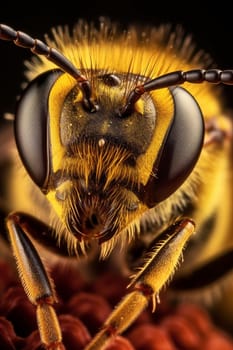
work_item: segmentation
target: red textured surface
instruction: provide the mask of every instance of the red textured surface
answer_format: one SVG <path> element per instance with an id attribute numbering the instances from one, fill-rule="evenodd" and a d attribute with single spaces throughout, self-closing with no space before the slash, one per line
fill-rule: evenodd
<path id="1" fill-rule="evenodd" d="M 176 307 L 163 303 L 163 298 L 157 312 L 152 315 L 149 308 L 143 312 L 136 322 L 122 336 L 118 336 L 107 346 L 105 350 L 233 350 L 233 339 L 226 333 L 215 326 L 207 312 L 196 305 L 188 304 L 181 304 Z M 97 281 L 91 284 L 83 281 L 75 269 L 65 269 L 58 266 L 51 271 L 56 287 L 59 302 L 55 308 L 58 315 L 63 336 L 63 340 L 66 350 L 82 350 L 90 341 L 93 335 L 97 333 L 106 318 L 123 295 L 128 281 L 120 277 L 104 272 Z M 0 350 L 43 350 L 37 328 L 35 312 L 35 306 L 30 304 L 19 282 L 12 272 L 11 267 L 4 262 L 0 262 Z"/>

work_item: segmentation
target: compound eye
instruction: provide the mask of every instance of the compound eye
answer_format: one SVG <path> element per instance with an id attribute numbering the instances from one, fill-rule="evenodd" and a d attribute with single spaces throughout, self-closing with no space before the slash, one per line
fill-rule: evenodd
<path id="1" fill-rule="evenodd" d="M 18 102 L 15 120 L 15 137 L 20 157 L 27 171 L 36 185 L 45 190 L 47 186 L 50 172 L 50 164 L 49 131 L 49 118 L 48 103 L 50 91 L 52 88 L 55 82 L 62 73 L 60 70 L 51 70 L 40 75 L 29 83 Z"/>
<path id="2" fill-rule="evenodd" d="M 170 90 L 174 101 L 174 117 L 163 146 L 162 146 L 159 158 L 154 165 L 153 173 L 156 173 L 156 177 L 151 176 L 144 189 L 144 202 L 151 208 L 168 197 L 180 187 L 192 171 L 198 159 L 203 146 L 204 132 L 204 120 L 199 105 L 191 94 L 183 88 L 179 87 L 176 87 Z"/>

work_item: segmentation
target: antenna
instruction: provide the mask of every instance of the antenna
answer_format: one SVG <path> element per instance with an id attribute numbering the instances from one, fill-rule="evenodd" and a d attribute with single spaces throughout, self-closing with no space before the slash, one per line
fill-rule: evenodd
<path id="1" fill-rule="evenodd" d="M 14 30 L 14 29 L 4 24 L 0 24 L 0 39 L 4 40 L 11 41 L 17 46 L 29 49 L 36 55 L 42 55 L 46 57 L 50 61 L 54 63 L 65 72 L 72 76 L 78 83 L 83 93 L 84 98 L 83 101 L 84 105 L 89 111 L 94 112 L 96 111 L 98 106 L 92 101 L 91 96 L 92 95 L 90 83 L 86 77 L 81 74 L 81 73 L 64 55 L 54 48 L 50 47 L 40 40 L 39 39 L 35 39 L 23 32 Z"/>
<path id="2" fill-rule="evenodd" d="M 206 82 L 214 84 L 218 84 L 222 83 L 228 85 L 233 85 L 233 70 L 225 70 L 211 69 L 207 70 L 201 69 L 192 69 L 194 70 L 182 71 L 177 71 L 166 74 L 158 77 L 149 81 L 144 84 L 136 86 L 130 93 L 126 101 L 125 105 L 121 111 L 121 117 L 125 117 L 131 113 L 137 100 L 146 92 L 153 91 L 158 89 L 165 88 L 172 86 L 180 85 L 186 82 L 200 84 L 198 83 Z"/>

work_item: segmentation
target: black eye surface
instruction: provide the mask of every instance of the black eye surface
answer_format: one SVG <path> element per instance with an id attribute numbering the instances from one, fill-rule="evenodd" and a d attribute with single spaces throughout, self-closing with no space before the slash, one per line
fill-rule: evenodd
<path id="1" fill-rule="evenodd" d="M 15 122 L 15 136 L 16 142 L 20 156 L 25 167 L 34 182 L 42 189 L 46 188 L 50 170 L 49 132 L 49 123 L 48 102 L 50 90 L 57 79 L 62 73 L 60 70 L 52 70 L 44 73 L 40 75 L 31 82 L 24 91 L 18 103 L 17 108 Z"/>
<path id="2" fill-rule="evenodd" d="M 178 189 L 186 179 L 192 171 L 199 157 L 203 145 L 204 131 L 204 120 L 199 105 L 191 94 L 181 87 L 177 87 L 170 90 L 174 100 L 174 117 L 163 146 L 162 145 L 160 156 L 154 165 L 153 171 L 157 176 L 151 176 L 143 191 L 143 200 L 149 207 L 153 207 L 157 203 L 162 201 L 168 197 Z"/>

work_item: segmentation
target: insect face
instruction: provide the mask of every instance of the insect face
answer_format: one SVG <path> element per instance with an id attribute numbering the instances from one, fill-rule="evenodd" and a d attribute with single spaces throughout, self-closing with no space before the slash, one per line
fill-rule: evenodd
<path id="1" fill-rule="evenodd" d="M 46 194 L 68 231 L 80 240 L 98 239 L 98 243 L 103 243 L 123 231 L 126 236 L 133 233 L 138 228 L 141 214 L 167 197 L 177 189 L 191 171 L 199 155 L 203 140 L 203 119 L 199 108 L 193 97 L 183 89 L 168 90 L 167 115 L 160 116 L 159 104 L 146 94 L 136 101 L 132 110 L 126 115 L 121 115 L 129 89 L 143 82 L 146 78 L 131 74 L 108 74 L 98 71 L 91 71 L 88 78 L 91 82 L 92 97 L 95 101 L 96 110 L 89 109 L 84 103 L 83 93 L 75 81 L 58 71 L 48 71 L 32 81 L 22 96 L 18 104 L 16 123 L 16 139 L 21 156 L 30 175 Z M 189 145 L 187 153 L 182 151 L 182 161 L 179 161 L 181 149 L 186 137 Z M 46 104 L 36 109 L 40 100 L 49 100 Z M 193 128 L 190 128 L 190 121 L 186 116 L 188 107 Z M 32 132 L 25 136 L 25 127 Z M 159 127 L 163 122 L 163 128 Z"/>
<path id="2" fill-rule="evenodd" d="M 98 108 L 95 112 L 88 110 L 83 103 L 83 95 L 80 89 L 73 80 L 60 72 L 52 71 L 41 76 L 31 83 L 24 93 L 18 105 L 16 128 L 16 138 L 21 155 L 25 165 L 32 178 L 45 192 L 70 232 L 74 234 L 78 239 L 90 239 L 97 238 L 101 242 L 108 239 L 128 225 L 135 217 L 134 212 L 142 211 L 138 197 L 133 193 L 139 189 L 139 177 L 135 167 L 137 157 L 145 152 L 150 143 L 155 125 L 155 110 L 152 100 L 144 97 L 139 104 L 141 109 L 123 119 L 120 115 L 128 82 L 124 76 L 118 76 L 97 72 L 91 76 L 93 93 L 96 97 Z M 39 110 L 36 120 L 37 128 L 31 118 L 32 112 L 35 116 L 34 108 L 42 98 L 49 98 L 48 111 L 46 105 Z M 31 131 L 26 138 L 24 132 L 26 124 Z M 38 141 L 37 147 L 32 146 Z M 48 134 L 48 124 L 50 129 Z M 140 130 L 144 130 L 143 135 Z"/>
<path id="3" fill-rule="evenodd" d="M 61 144 L 65 149 L 65 160 L 61 173 L 65 180 L 69 180 L 69 190 L 67 187 L 67 203 L 63 207 L 63 213 L 70 231 L 79 236 L 81 235 L 87 239 L 97 236 L 101 243 L 128 226 L 143 209 L 136 194 L 139 186 L 139 175 L 136 169 L 136 163 L 138 156 L 144 153 L 151 140 L 155 124 L 155 109 L 151 99 L 147 102 L 145 98 L 141 101 L 141 111 L 136 110 L 126 118 L 121 118 L 120 113 L 124 99 L 127 81 L 124 76 L 118 76 L 96 72 L 96 76 L 92 76 L 93 92 L 96 96 L 96 102 L 99 109 L 93 113 L 83 107 L 81 91 L 75 86 L 65 98 L 60 120 L 61 124 L 60 133 Z M 140 130 L 144 130 L 146 134 L 142 134 Z M 136 119 L 139 124 L 134 124 Z"/>

